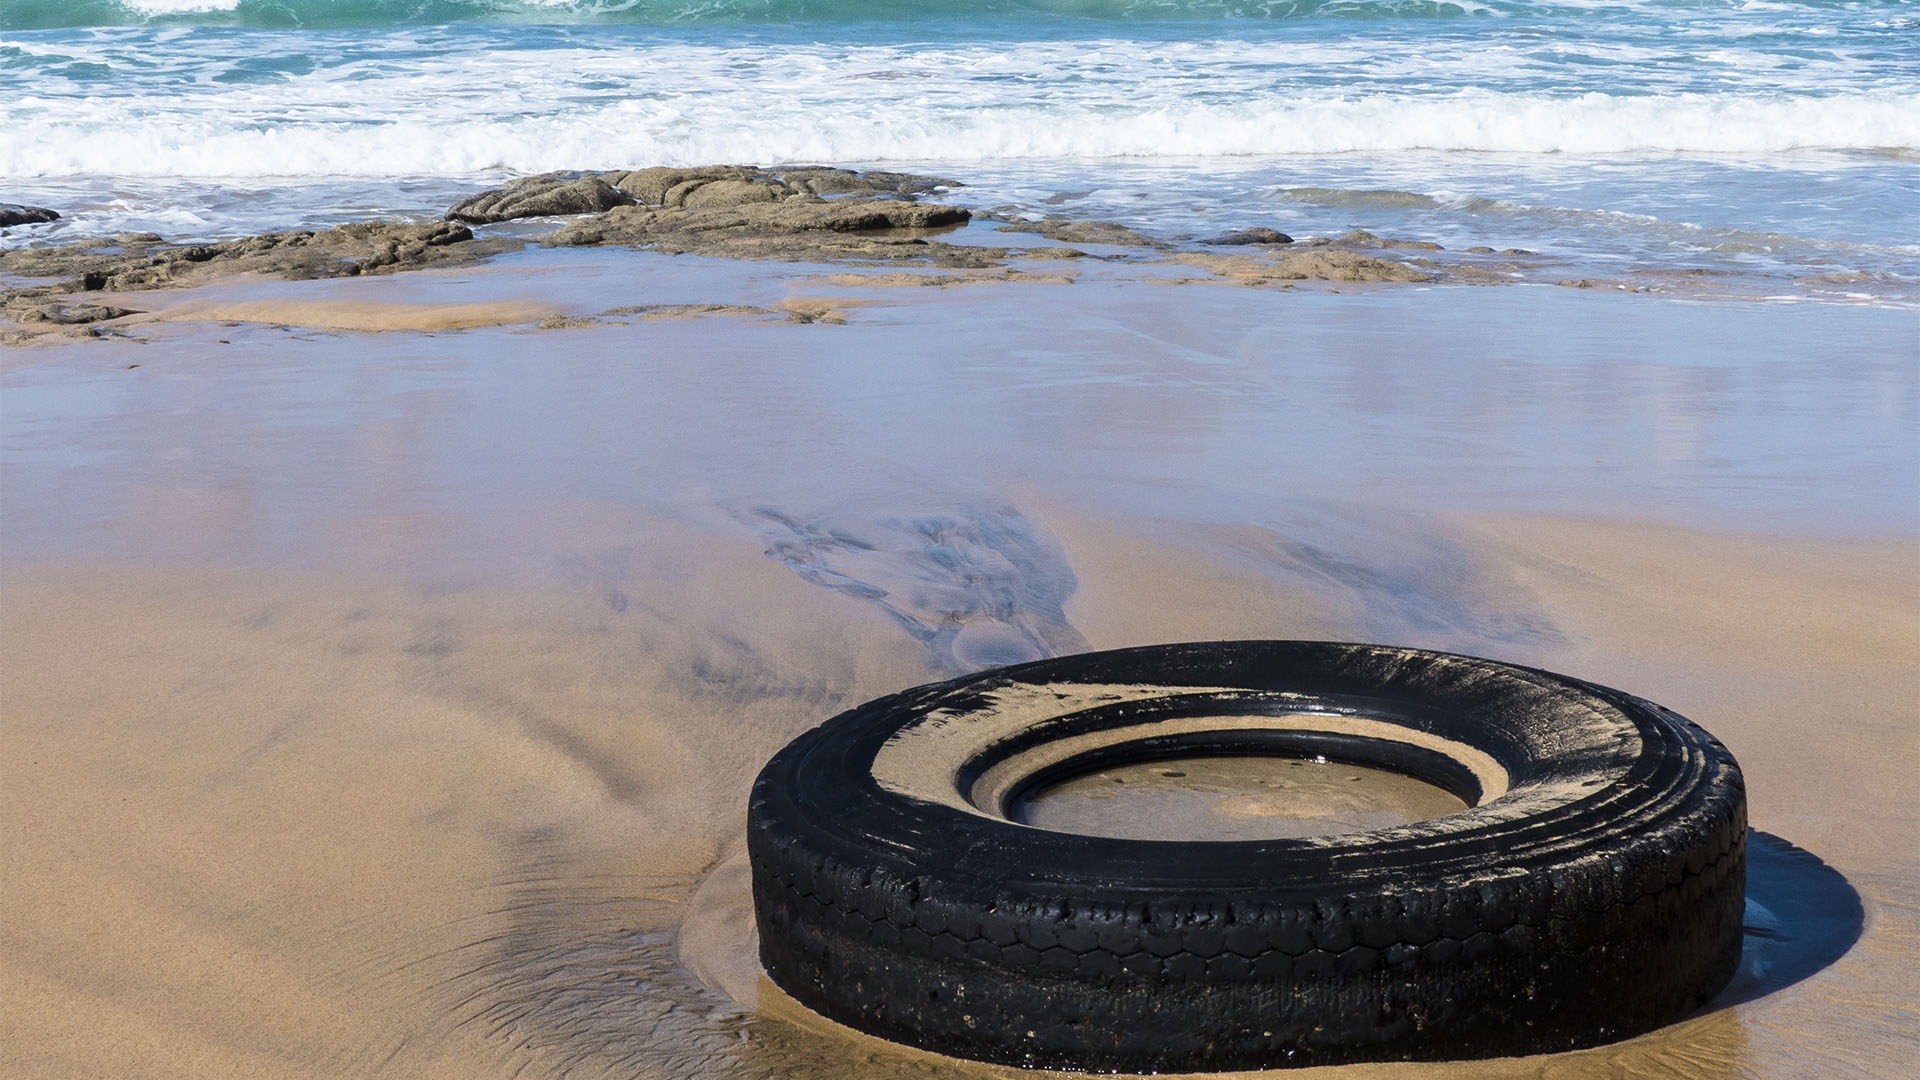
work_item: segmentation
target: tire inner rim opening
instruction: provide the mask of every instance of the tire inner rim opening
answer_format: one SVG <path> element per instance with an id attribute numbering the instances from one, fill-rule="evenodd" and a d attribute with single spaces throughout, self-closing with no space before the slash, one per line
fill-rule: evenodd
<path id="1" fill-rule="evenodd" d="M 1494 757 L 1477 747 L 1357 712 L 1290 707 L 1276 695 L 1251 695 L 1229 688 L 1078 685 L 1033 687 L 999 695 L 987 708 L 930 712 L 898 733 L 877 755 L 873 768 L 883 786 L 910 785 L 921 795 L 974 814 L 1046 829 L 1046 815 L 1035 816 L 1030 804 L 1078 778 L 1114 769 L 1181 759 L 1237 759 L 1256 768 L 1290 759 L 1317 765 L 1322 761 L 1387 773 L 1416 795 L 1408 821 L 1431 819 L 1489 803 L 1508 792 L 1509 774 Z M 1323 835 L 1352 831 L 1325 825 L 1288 830 L 1280 817 L 1270 819 L 1283 830 L 1267 837 Z M 1251 839 L 1200 827 L 1180 839 Z M 1098 830 L 1093 834 L 1145 839 L 1173 838 L 1163 834 Z M 922 770 L 951 778 L 942 785 L 923 784 Z M 1113 716 L 1088 730 L 1087 720 L 1106 711 Z M 1372 828 L 1405 823 L 1384 821 Z M 1194 772 L 1183 767 L 1158 771 Z"/>
<path id="2" fill-rule="evenodd" d="M 1372 718 L 1326 713 L 1180 715 L 1054 739 L 1001 740 L 973 755 L 957 773 L 964 795 L 974 808 L 1021 825 L 1125 839 L 1206 840 L 1276 839 L 1339 834 L 1409 824 L 1467 810 L 1486 798 L 1489 783 L 1504 791 L 1506 773 L 1487 756 L 1469 747 Z"/>
<path id="3" fill-rule="evenodd" d="M 1131 757 L 1046 784 L 1030 785 L 1007 808 L 1007 817 L 1014 822 L 1048 830 L 1121 839 L 1190 841 L 1282 839 L 1360 832 L 1434 819 L 1467 810 L 1471 804 L 1452 791 L 1398 771 L 1318 756 L 1310 758 L 1250 753 Z"/>

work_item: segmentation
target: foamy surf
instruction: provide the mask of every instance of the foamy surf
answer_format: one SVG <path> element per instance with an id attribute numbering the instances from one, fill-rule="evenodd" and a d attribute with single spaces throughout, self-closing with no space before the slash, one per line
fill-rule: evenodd
<path id="1" fill-rule="evenodd" d="M 1439 4 L 1410 0 L 965 0 L 933 10 L 900 0 L 260 0 L 17 0 L 0 9 L 0 180 L 3 200 L 59 209 L 63 219 L 0 234 L 4 246 L 144 230 L 190 241 L 388 216 L 436 218 L 457 198 L 513 176 L 550 171 L 724 162 L 886 165 L 965 180 L 957 199 L 976 209 L 1114 218 L 1156 237 L 1202 236 L 1257 224 L 1300 235 L 1396 231 L 1441 244 L 1533 249 L 1564 263 L 1570 280 L 1695 269 L 1765 277 L 1769 296 L 1833 292 L 1801 281 L 1920 281 L 1907 232 L 1920 191 L 1920 95 L 1910 78 L 1920 59 L 1904 5 L 1888 0 L 1703 5 L 1678 1 Z M 1423 192 L 1433 206 L 1274 199 L 1275 190 Z"/>
<path id="2" fill-rule="evenodd" d="M 532 173 L 569 168 L 618 168 L 640 163 L 692 166 L 711 162 L 1077 160 L 1117 158 L 1198 158 L 1435 150 L 1478 153 L 1573 154 L 1681 153 L 1762 154 L 1806 150 L 1920 146 L 1920 93 L 1887 92 L 1832 98 L 1678 96 L 1662 98 L 1465 91 L 1440 98 L 1332 94 L 1221 103 L 1177 99 L 935 104 L 866 92 L 871 84 L 853 83 L 842 93 L 786 102 L 754 87 L 667 99 L 617 100 L 583 108 L 531 113 L 504 101 L 492 114 L 429 98 L 380 118 L 357 118 L 357 103 L 232 93 L 130 119 L 112 99 L 75 104 L 27 97 L 15 105 L 27 118 L 0 131 L 0 171 L 11 177 L 70 176 L 245 178 L 315 176 L 466 175 L 496 169 Z"/>

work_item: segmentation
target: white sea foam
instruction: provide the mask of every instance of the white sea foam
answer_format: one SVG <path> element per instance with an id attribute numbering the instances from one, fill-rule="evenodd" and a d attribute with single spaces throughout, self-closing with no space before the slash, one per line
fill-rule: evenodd
<path id="1" fill-rule="evenodd" d="M 233 11 L 239 6 L 240 0 L 121 0 L 127 7 L 144 16 L 163 16 L 196 13 Z"/>
<path id="2" fill-rule="evenodd" d="M 0 173 L 15 176 L 106 175 L 195 177 L 461 175 L 492 169 L 527 171 L 656 163 L 1198 157 L 1309 154 L 1420 149 L 1533 153 L 1613 154 L 1652 151 L 1753 154 L 1804 148 L 1920 147 L 1920 93 L 1877 93 L 1813 99 L 1789 96 L 1557 97 L 1471 91 L 1431 97 L 1317 95 L 1218 103 L 1180 100 L 1128 105 L 1103 102 L 938 106 L 883 97 L 849 96 L 836 107 L 755 93 L 636 97 L 564 113 L 475 115 L 428 106 L 372 122 L 338 110 L 287 101 L 271 115 L 233 116 L 213 111 L 129 115 L 110 101 L 81 103 L 26 98 L 0 133 Z"/>
<path id="3" fill-rule="evenodd" d="M 1836 264 L 1891 280 L 1912 279 L 1913 164 L 1920 159 L 1920 43 L 1886 0 L 1748 8 L 1689 0 L 1485 0 L 1473 18 L 1416 0 L 1270 1 L 1261 10 L 1294 20 L 1156 23 L 1114 14 L 1173 10 L 1158 0 L 989 0 L 921 12 L 906 0 L 391 0 L 339 8 L 327 0 L 136 0 L 165 26 L 0 32 L 0 183 L 12 200 L 60 207 L 63 219 L 1 238 L 9 244 L 135 229 L 202 238 L 395 214 L 432 219 L 461 195 L 515 173 L 714 161 L 880 163 L 962 177 L 970 205 L 1046 208 L 1073 192 L 1076 212 L 1126 221 L 1151 233 L 1196 235 L 1265 221 L 1302 236 L 1369 226 L 1462 246 L 1551 250 L 1587 276 L 1676 260 L 1781 276 Z M 616 25 L 620 11 L 673 21 L 697 8 L 795 22 L 655 28 Z M 198 29 L 187 9 L 209 10 L 209 23 L 297 19 L 306 30 Z M 481 12 L 581 23 L 565 27 L 471 22 Z M 1312 186 L 1339 190 L 1319 203 L 1262 196 Z M 0 0 L 0 27 L 25 2 Z M 1382 187 L 1415 196 L 1368 201 Z M 1168 0 L 1196 12 L 1212 0 Z"/>
<path id="4" fill-rule="evenodd" d="M 1119 39 L 963 44 L 696 44 L 643 39 L 557 47 L 420 29 L 390 32 L 371 46 L 358 38 L 212 37 L 156 52 L 112 36 L 64 43 L 38 78 L 15 76 L 13 102 L 0 107 L 0 176 L 423 176 L 664 162 L 829 160 L 834 161 L 1210 157 L 1414 149 L 1599 154 L 1647 151 L 1766 153 L 1809 147 L 1920 147 L 1920 99 L 1898 65 L 1798 55 L 1791 77 L 1767 70 L 1744 47 L 1664 68 L 1647 44 L 1590 42 L 1577 52 L 1610 62 L 1607 91 L 1585 89 L 1537 45 L 1460 38 L 1402 55 L 1378 40 L 1142 41 Z M 1706 67 L 1710 89 L 1691 88 Z"/>

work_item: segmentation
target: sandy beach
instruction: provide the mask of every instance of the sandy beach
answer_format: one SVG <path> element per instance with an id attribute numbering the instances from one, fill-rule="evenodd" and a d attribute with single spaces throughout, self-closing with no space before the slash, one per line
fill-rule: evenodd
<path id="1" fill-rule="evenodd" d="M 889 1048 L 802 1015 L 757 977 L 739 845 L 745 788 L 757 764 L 786 738 L 845 704 L 940 674 L 917 644 L 868 604 L 811 586 L 765 558 L 752 541 L 639 519 L 619 523 L 637 557 L 596 584 L 444 587 L 273 570 L 99 563 L 8 572 L 7 985 L 9 1075 L 724 1076 L 1017 1075 Z M 1794 542 L 1623 522 L 1487 517 L 1446 523 L 1558 636 L 1515 657 L 1634 687 L 1706 723 L 1738 753 L 1749 774 L 1757 830 L 1751 898 L 1775 916 L 1750 911 L 1749 965 L 1721 1005 L 1671 1028 L 1593 1052 L 1469 1064 L 1340 1070 L 1346 1076 L 1883 1076 L 1912 1050 L 1916 863 L 1912 801 L 1916 545 L 1911 541 Z M 1064 610 L 1095 647 L 1195 636 L 1353 636 L 1352 617 L 1278 581 L 1196 557 L 1206 542 L 1077 517 L 1057 526 L 1080 586 Z M 1858 896 L 1862 926 L 1836 896 Z"/>
<path id="2" fill-rule="evenodd" d="M 1008 664 L 1154 642 L 1274 638 L 1386 643 L 1535 666 L 1636 694 L 1695 720 L 1737 756 L 1747 783 L 1746 906 L 1737 905 L 1731 771 L 1674 826 L 1710 834 L 1706 850 L 1651 825 L 1618 857 L 1541 870 L 1537 833 L 1472 833 L 1474 868 L 1429 932 L 1419 901 L 1275 900 L 1212 938 L 1100 938 L 1083 954 L 1051 924 L 982 930 L 1014 962 L 1177 981 L 1060 987 L 1044 1020 L 1011 1005 L 1029 986 L 901 975 L 962 940 L 939 894 L 902 872 L 907 964 L 808 913 L 850 886 L 756 826 L 755 866 L 791 868 L 795 896 L 761 889 L 770 942 L 828 939 L 873 1031 L 934 1001 L 982 1054 L 1072 1064 L 1053 1033 L 1122 1000 L 1131 1064 L 1337 1059 L 1348 1036 L 1514 1052 L 1636 1030 L 1696 1003 L 1739 954 L 1732 982 L 1690 1017 L 1577 1053 L 1266 1072 L 1324 1080 L 1887 1080 L 1920 1062 L 1920 97 L 1920 21 L 1906 0 L 0 0 L 0 1080 L 904 1080 L 1035 1076 L 886 1043 L 809 1013 L 762 969 L 748 862 L 748 792 L 764 763 L 799 734 L 870 699 Z M 1441 832 L 1539 808 L 1522 774 L 1430 724 L 1407 775 L 1371 774 L 1339 756 L 1138 760 L 1070 777 L 1043 762 L 1093 747 L 1064 739 L 992 766 L 970 790 L 1023 824 L 1146 837 L 1302 835 L 1448 817 L 1476 797 L 1498 804 Z M 1650 793 L 1550 769 L 1547 789 L 1576 824 Z M 1198 1012 L 1167 1011 L 1202 958 L 1215 979 L 1294 970 L 1292 1007 L 1258 980 L 1194 991 Z M 877 767 L 894 786 L 958 768 L 910 739 Z M 1583 722 L 1541 752 L 1592 772 L 1605 724 Z M 1156 893 L 1121 918 L 1159 924 L 1221 905 Z M 1004 913 L 1024 867 L 1004 862 L 979 894 Z M 825 1010 L 846 1007 L 812 993 L 776 944 L 769 969 Z M 1258 746 L 1369 746 L 1291 730 Z M 1259 856 L 1260 888 L 1302 879 Z M 869 821 L 817 803 L 799 819 Z"/>
<path id="3" fill-rule="evenodd" d="M 1328 1077 L 1886 1077 L 1919 1050 L 1920 514 L 1908 311 L 1682 300 L 1568 288 L 1319 282 L 1182 284 L 1135 261 L 904 268 L 596 250 L 529 251 L 470 266 L 323 282 L 220 278 L 175 291 L 96 295 L 125 337 L 40 336 L 5 353 L 5 514 L 0 516 L 4 711 L 0 1073 L 10 1076 L 817 1077 L 1020 1075 L 889 1046 L 806 1015 L 758 975 L 741 853 L 745 792 L 760 764 L 790 737 L 858 701 L 983 665 L 1144 642 L 1251 637 L 1389 641 L 1537 665 L 1630 690 L 1685 713 L 1725 740 L 1747 771 L 1754 829 L 1747 955 L 1732 987 L 1701 1015 L 1637 1039 L 1580 1053 L 1460 1064 L 1344 1067 Z M 1853 343 L 1836 356 L 1806 349 L 1824 335 Z"/>

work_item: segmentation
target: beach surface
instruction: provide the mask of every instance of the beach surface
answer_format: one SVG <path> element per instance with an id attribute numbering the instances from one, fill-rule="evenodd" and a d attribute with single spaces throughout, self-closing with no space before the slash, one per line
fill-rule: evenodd
<path id="1" fill-rule="evenodd" d="M 1177 284 L 1123 265 L 910 288 L 883 268 L 594 249 L 525 252 L 466 267 L 330 281 L 221 280 L 145 297 L 128 336 L 77 341 L 55 335 L 6 352 L 0 571 L 5 750 L 1 764 L 0 1074 L 11 1076 L 814 1077 L 1027 1075 L 897 1048 L 820 1021 L 759 977 L 741 851 L 746 790 L 761 762 L 797 733 L 864 699 L 995 663 L 1149 642 L 1250 637 L 1387 641 L 1537 665 L 1640 693 L 1702 723 L 1745 767 L 1754 829 L 1747 952 L 1735 984 L 1701 1014 L 1646 1036 L 1580 1053 L 1476 1063 L 1345 1067 L 1329 1077 L 1886 1077 L 1919 1053 L 1920 484 L 1910 312 L 1869 306 L 1705 302 L 1543 286 Z"/>
<path id="2" fill-rule="evenodd" d="M 1920 249 L 1920 26 L 1909 0 L 980 0 L 0 0 L 0 996 L 0 1078 L 424 1077 L 806 1080 L 1021 1076 L 873 1041 L 795 1007 L 758 970 L 741 845 L 748 784 L 793 736 L 870 697 L 1000 664 L 1146 642 L 1249 637 L 1391 642 L 1538 665 L 1649 697 L 1703 724 L 1737 753 L 1751 787 L 1750 898 L 1740 974 L 1701 1014 L 1622 1044 L 1529 1059 L 1334 1069 L 1331 1078 L 1888 1078 L 1920 1058 Z"/>

